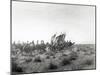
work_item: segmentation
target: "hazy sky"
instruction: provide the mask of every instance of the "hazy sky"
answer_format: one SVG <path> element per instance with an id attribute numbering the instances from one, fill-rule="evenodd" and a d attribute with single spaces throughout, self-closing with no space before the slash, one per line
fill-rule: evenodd
<path id="1" fill-rule="evenodd" d="M 71 5 L 53 4 L 39 3 L 23 2 L 19 2 L 13 1 L 12 6 L 12 40 L 15 41 L 19 41 L 17 40 L 23 41 L 42 40 L 46 41 L 44 42 L 50 41 L 51 37 L 54 33 L 57 33 L 66 32 L 66 40 L 71 40 L 77 43 L 94 43 L 95 41 L 95 7 L 91 6 L 85 6 Z"/>

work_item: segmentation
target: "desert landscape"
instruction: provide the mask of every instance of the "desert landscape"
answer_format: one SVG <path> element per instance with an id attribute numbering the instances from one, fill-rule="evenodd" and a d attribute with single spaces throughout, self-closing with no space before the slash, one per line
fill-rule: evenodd
<path id="1" fill-rule="evenodd" d="M 13 0 L 12 3 L 12 22 L 11 43 L 11 72 L 13 75 L 20 74 L 26 74 L 43 73 L 52 72 L 73 71 L 88 70 L 92 70 L 96 69 L 96 43 L 96 38 L 95 27 L 96 29 L 95 22 L 95 10 L 96 10 L 95 6 L 89 5 L 84 5 L 78 4 L 80 5 L 75 4 L 59 3 L 31 1 L 27 1 Z"/>
<path id="2" fill-rule="evenodd" d="M 38 39 L 36 44 L 33 42 L 35 41 L 29 42 L 18 43 L 14 42 L 12 43 L 11 58 L 11 68 L 12 74 L 22 74 L 35 73 L 48 72 L 65 71 L 83 70 L 85 70 L 95 69 L 95 62 L 96 64 L 95 59 L 95 44 L 75 44 L 77 43 L 70 41 L 72 40 L 65 40 L 66 34 L 64 33 L 61 34 L 57 36 L 55 33 L 51 38 L 51 42 L 50 43 L 48 42 L 45 43 L 42 39 L 40 44 L 39 42 L 38 44 Z"/>

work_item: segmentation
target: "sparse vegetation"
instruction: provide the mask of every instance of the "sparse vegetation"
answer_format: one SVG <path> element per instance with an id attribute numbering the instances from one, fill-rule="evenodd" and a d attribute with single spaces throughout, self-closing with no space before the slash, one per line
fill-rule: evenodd
<path id="1" fill-rule="evenodd" d="M 66 41 L 65 39 L 66 35 L 67 34 L 63 33 L 62 34 L 57 36 L 56 34 L 53 35 L 51 39 L 51 42 L 49 43 L 44 43 L 43 39 L 39 45 L 38 40 L 36 45 L 34 42 L 35 41 L 30 42 L 16 43 L 15 42 L 12 44 L 11 59 L 12 57 L 12 72 L 14 73 L 18 72 L 19 73 L 31 73 L 40 72 L 55 71 L 72 70 L 84 69 L 88 69 L 92 68 L 91 69 L 95 68 L 95 50 L 94 45 L 90 44 L 84 44 L 78 45 L 73 42 L 72 42 L 68 40 Z"/>

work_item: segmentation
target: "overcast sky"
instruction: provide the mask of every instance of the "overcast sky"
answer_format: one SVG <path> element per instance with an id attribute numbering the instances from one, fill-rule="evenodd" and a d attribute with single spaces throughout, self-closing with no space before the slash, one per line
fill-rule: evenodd
<path id="1" fill-rule="evenodd" d="M 22 41 L 26 42 L 24 41 L 40 40 L 44 40 L 45 42 L 50 41 L 52 35 L 56 33 L 66 32 L 66 40 L 71 40 L 77 43 L 94 43 L 95 41 L 95 7 L 91 6 L 84 6 L 72 5 L 54 4 L 39 3 L 23 2 L 19 2 L 13 1 L 12 4 L 12 40 L 14 41 L 18 41 L 18 40 Z"/>

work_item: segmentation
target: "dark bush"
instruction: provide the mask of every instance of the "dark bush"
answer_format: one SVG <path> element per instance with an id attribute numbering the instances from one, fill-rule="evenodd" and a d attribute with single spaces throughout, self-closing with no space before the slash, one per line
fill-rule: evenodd
<path id="1" fill-rule="evenodd" d="M 93 64 L 93 60 L 89 59 L 87 60 L 85 60 L 83 64 L 86 65 L 92 65 Z"/>
<path id="2" fill-rule="evenodd" d="M 50 57 L 51 56 L 47 56 L 46 59 L 49 59 Z"/>
<path id="3" fill-rule="evenodd" d="M 35 62 L 41 62 L 41 58 L 40 57 L 36 57 L 34 61 Z"/>
<path id="4" fill-rule="evenodd" d="M 32 60 L 33 59 L 28 59 L 24 61 L 28 63 L 31 62 Z"/>
<path id="5" fill-rule="evenodd" d="M 63 66 L 71 64 L 71 61 L 67 59 L 63 59 L 61 63 L 62 67 Z"/>
<path id="6" fill-rule="evenodd" d="M 75 52 L 72 52 L 70 55 L 70 60 L 76 60 L 78 56 L 79 55 Z"/>
<path id="7" fill-rule="evenodd" d="M 22 68 L 18 66 L 15 62 L 12 62 L 12 69 L 11 67 L 12 72 L 21 73 L 23 72 Z"/>
<path id="8" fill-rule="evenodd" d="M 58 67 L 58 66 L 52 63 L 50 63 L 49 68 L 47 68 L 52 70 L 53 69 L 57 69 Z"/>

